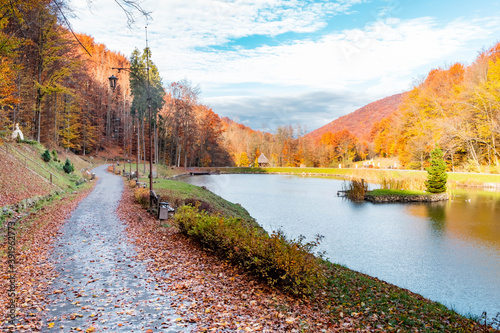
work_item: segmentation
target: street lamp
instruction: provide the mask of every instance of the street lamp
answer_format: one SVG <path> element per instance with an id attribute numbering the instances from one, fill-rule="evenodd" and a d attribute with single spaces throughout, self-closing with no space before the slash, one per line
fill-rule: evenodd
<path id="1" fill-rule="evenodd" d="M 110 83 L 110 86 L 112 89 L 114 93 L 116 87 L 116 83 L 118 79 L 118 78 L 113 75 L 108 78 Z"/>
<path id="2" fill-rule="evenodd" d="M 153 180 L 152 159 L 153 154 L 152 131 L 151 106 L 150 86 L 149 75 L 149 58 L 148 60 L 146 70 L 148 79 L 147 84 L 129 68 L 116 67 L 112 67 L 112 69 L 117 69 L 119 73 L 122 70 L 127 71 L 131 74 L 135 76 L 140 82 L 146 86 L 147 90 L 148 111 L 149 125 L 149 133 L 148 133 L 150 144 L 149 164 L 150 172 L 149 176 L 150 180 L 150 207 L 152 207 Z M 115 90 L 118 78 L 113 75 L 109 77 L 110 87 Z M 137 180 L 139 179 L 137 173 Z M 136 162 L 139 163 L 139 161 Z"/>

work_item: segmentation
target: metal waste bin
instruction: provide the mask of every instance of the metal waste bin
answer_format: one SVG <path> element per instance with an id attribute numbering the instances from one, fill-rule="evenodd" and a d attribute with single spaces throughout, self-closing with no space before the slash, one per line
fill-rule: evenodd
<path id="1" fill-rule="evenodd" d="M 160 202 L 159 205 L 158 217 L 161 221 L 162 220 L 168 219 L 169 215 L 169 213 L 173 213 L 175 210 L 171 207 L 170 206 L 168 202 Z"/>

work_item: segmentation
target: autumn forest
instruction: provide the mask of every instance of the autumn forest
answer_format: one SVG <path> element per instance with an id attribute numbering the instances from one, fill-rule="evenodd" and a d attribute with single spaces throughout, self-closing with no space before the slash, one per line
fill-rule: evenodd
<path id="1" fill-rule="evenodd" d="M 63 3 L 46 0 L 15 2 L 0 0 L 0 139 L 8 137 L 18 122 L 27 139 L 40 142 L 49 147 L 60 147 L 82 155 L 94 155 L 110 147 L 118 148 L 122 158 L 148 160 L 151 152 L 154 162 L 186 167 L 203 166 L 254 166 L 262 152 L 272 166 L 349 167 L 356 162 L 378 157 L 398 160 L 398 166 L 411 169 L 422 169 L 428 165 L 430 153 L 437 144 L 442 148 L 449 171 L 499 172 L 500 146 L 500 43 L 483 52 L 469 65 L 457 63 L 445 68 L 434 69 L 411 90 L 385 104 L 376 104 L 364 113 L 355 112 L 333 122 L 342 125 L 333 130 L 314 131 L 307 134 L 300 124 L 281 125 L 272 133 L 257 131 L 216 114 L 211 107 L 200 102 L 201 90 L 189 81 L 171 82 L 161 77 L 154 63 L 154 49 L 135 50 L 130 56 L 111 51 L 88 35 L 73 33 L 65 24 Z M 108 79 L 112 74 L 118 78 L 116 89 L 111 89 Z M 148 121 L 148 111 L 152 113 L 152 122 Z M 151 130 L 151 143 L 148 134 Z"/>

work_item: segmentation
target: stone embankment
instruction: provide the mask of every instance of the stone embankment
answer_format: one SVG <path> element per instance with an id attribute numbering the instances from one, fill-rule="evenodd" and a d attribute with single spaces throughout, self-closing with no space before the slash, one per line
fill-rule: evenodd
<path id="1" fill-rule="evenodd" d="M 15 204 L 0 207 L 0 218 L 8 218 L 12 216 L 17 212 L 18 213 L 35 206 L 37 204 L 42 201 L 48 201 L 54 197 L 62 193 L 62 191 L 56 191 L 44 196 L 36 196 L 31 198 L 27 198 L 22 200 Z"/>
<path id="2" fill-rule="evenodd" d="M 434 194 L 416 195 L 386 195 L 376 196 L 368 194 L 365 195 L 365 200 L 368 201 L 377 203 L 400 202 L 431 202 L 444 201 L 450 199 L 447 193 Z"/>

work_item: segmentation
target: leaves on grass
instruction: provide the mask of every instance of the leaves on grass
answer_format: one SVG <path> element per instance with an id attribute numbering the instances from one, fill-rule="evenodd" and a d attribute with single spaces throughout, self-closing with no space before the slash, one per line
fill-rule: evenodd
<path id="1" fill-rule="evenodd" d="M 2 176 L 0 178 L 0 207 L 15 204 L 26 198 L 32 198 L 36 196 L 45 196 L 54 190 L 54 187 L 40 176 L 26 168 L 20 162 L 4 151 L 0 148 L 0 154 L 1 166 L 3 170 L 11 170 L 6 172 L 2 172 Z"/>

